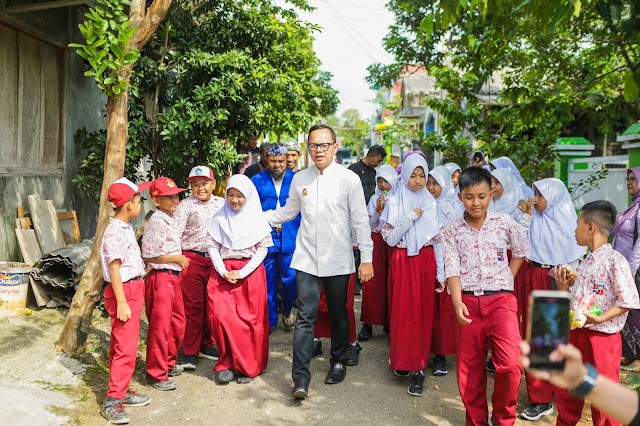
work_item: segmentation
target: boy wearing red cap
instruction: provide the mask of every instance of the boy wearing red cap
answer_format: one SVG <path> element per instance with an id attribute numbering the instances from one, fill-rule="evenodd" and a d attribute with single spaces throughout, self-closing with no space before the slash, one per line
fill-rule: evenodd
<path id="1" fill-rule="evenodd" d="M 145 305 L 149 326 L 147 341 L 147 353 L 146 362 L 148 383 L 154 388 L 165 391 L 176 389 L 176 383 L 169 379 L 180 374 L 185 370 L 182 366 L 176 365 L 177 353 L 184 337 L 185 325 L 185 317 L 182 292 L 179 285 L 180 272 L 188 267 L 189 261 L 181 252 L 180 235 L 176 232 L 173 214 L 179 203 L 178 194 L 186 190 L 178 187 L 171 178 L 161 177 L 152 182 L 150 189 L 151 200 L 157 209 L 147 223 L 142 240 L 142 257 L 151 269 L 145 279 Z"/>
<path id="2" fill-rule="evenodd" d="M 109 355 L 109 388 L 100 413 L 112 424 L 125 424 L 130 421 L 124 406 L 141 406 L 149 404 L 150 396 L 142 395 L 128 389 L 135 367 L 140 327 L 140 320 L 145 288 L 142 279 L 145 267 L 130 221 L 138 217 L 141 207 L 139 193 L 149 187 L 150 183 L 136 185 L 124 177 L 111 184 L 108 193 L 108 198 L 115 210 L 115 216 L 111 219 L 104 233 L 101 246 L 101 262 L 104 279 L 107 283 L 104 293 L 105 307 L 111 319 L 112 326 Z"/>
<path id="3" fill-rule="evenodd" d="M 182 275 L 180 283 L 183 297 L 186 322 L 182 353 L 182 367 L 186 369 L 195 369 L 197 356 L 217 361 L 218 355 L 210 332 L 206 307 L 208 281 L 213 271 L 213 266 L 208 249 L 214 243 L 206 228 L 206 224 L 213 215 L 224 206 L 225 202 L 223 198 L 212 195 L 216 185 L 215 177 L 212 170 L 205 166 L 196 166 L 191 170 L 187 179 L 190 184 L 192 195 L 180 202 L 174 214 L 175 228 L 181 240 L 182 253 L 189 259 L 189 266 Z"/>

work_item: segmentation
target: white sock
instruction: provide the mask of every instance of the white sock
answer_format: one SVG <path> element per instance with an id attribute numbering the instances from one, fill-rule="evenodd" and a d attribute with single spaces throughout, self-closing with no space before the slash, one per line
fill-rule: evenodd
<path id="1" fill-rule="evenodd" d="M 357 343 L 357 341 L 350 344 L 350 345 L 354 347 L 356 347 Z"/>
<path id="2" fill-rule="evenodd" d="M 314 338 L 314 342 L 320 342 L 320 338 Z"/>

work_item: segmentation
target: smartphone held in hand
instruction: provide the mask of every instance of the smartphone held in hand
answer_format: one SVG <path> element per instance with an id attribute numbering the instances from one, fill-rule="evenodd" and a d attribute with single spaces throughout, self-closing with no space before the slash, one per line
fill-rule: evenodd
<path id="1" fill-rule="evenodd" d="M 529 322 L 527 330 L 527 339 L 531 349 L 530 356 L 530 369 L 535 370 L 562 370 L 565 362 L 553 362 L 549 360 L 549 355 L 561 344 L 567 344 L 569 340 L 570 322 L 570 293 L 563 291 L 546 291 L 536 290 L 531 293 L 529 304 Z"/>

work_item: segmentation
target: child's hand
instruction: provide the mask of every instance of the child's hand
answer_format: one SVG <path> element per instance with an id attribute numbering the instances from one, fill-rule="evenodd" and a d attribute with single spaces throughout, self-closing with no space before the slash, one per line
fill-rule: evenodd
<path id="1" fill-rule="evenodd" d="M 563 265 L 559 265 L 555 267 L 555 278 L 557 287 L 559 290 L 568 291 L 569 287 L 573 285 L 575 281 L 575 277 L 568 275 L 568 271 Z"/>
<path id="2" fill-rule="evenodd" d="M 240 275 L 239 271 L 235 270 L 228 272 L 228 276 L 236 282 L 242 279 Z"/>
<path id="3" fill-rule="evenodd" d="M 529 215 L 533 214 L 535 200 L 534 196 L 528 200 L 521 199 L 518 203 L 518 209 L 525 213 Z"/>
<path id="4" fill-rule="evenodd" d="M 458 322 L 462 325 L 469 325 L 472 321 L 472 320 L 468 318 L 469 312 L 466 306 L 463 302 L 454 303 L 454 308 Z"/>
<path id="5" fill-rule="evenodd" d="M 189 264 L 189 260 L 186 256 L 182 255 L 178 255 L 177 257 L 176 255 L 176 262 L 183 270 L 187 268 Z"/>
<path id="6" fill-rule="evenodd" d="M 423 210 L 419 208 L 414 208 L 413 210 L 416 214 L 418 217 L 419 219 L 422 216 L 423 212 Z"/>
<path id="7" fill-rule="evenodd" d="M 594 315 L 590 313 L 584 313 L 583 311 L 584 314 L 587 319 L 585 323 L 585 325 L 590 324 L 599 324 L 603 322 L 603 320 L 601 316 Z"/>
<path id="8" fill-rule="evenodd" d="M 231 284 L 235 284 L 237 283 L 237 279 L 233 278 L 233 277 L 230 272 L 228 272 L 222 277 L 226 280 Z M 232 272 L 236 272 L 237 271 L 232 271 Z"/>
<path id="9" fill-rule="evenodd" d="M 125 301 L 123 302 L 118 302 L 117 305 L 117 317 L 120 321 L 125 322 L 126 322 L 130 319 L 132 314 L 129 306 L 127 302 Z"/>

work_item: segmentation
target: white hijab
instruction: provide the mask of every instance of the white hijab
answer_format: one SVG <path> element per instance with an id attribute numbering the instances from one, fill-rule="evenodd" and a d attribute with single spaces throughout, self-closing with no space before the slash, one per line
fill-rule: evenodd
<path id="1" fill-rule="evenodd" d="M 510 158 L 505 156 L 503 156 L 491 161 L 490 160 L 490 164 L 497 169 L 505 168 L 510 170 L 514 177 L 521 187 L 524 196 L 528 199 L 534 196 L 533 190 L 528 186 L 520 174 L 519 170 Z"/>
<path id="2" fill-rule="evenodd" d="M 367 207 L 369 216 L 373 216 L 377 206 L 377 200 L 380 195 L 384 195 L 386 200 L 395 192 L 398 180 L 398 176 L 395 170 L 392 166 L 388 165 L 382 165 L 377 169 L 376 174 L 376 191 L 370 199 Z M 385 194 L 379 188 L 377 185 L 377 181 L 380 177 L 384 179 L 392 188 Z"/>
<path id="3" fill-rule="evenodd" d="M 243 194 L 246 200 L 244 206 L 238 211 L 233 210 L 225 199 L 225 205 L 207 223 L 207 230 L 215 241 L 224 247 L 236 250 L 240 250 L 252 247 L 270 234 L 271 228 L 264 217 L 256 188 L 248 177 L 239 173 L 230 177 L 226 186 L 226 192 L 233 187 Z"/>
<path id="4" fill-rule="evenodd" d="M 451 162 L 444 164 L 444 166 L 450 173 L 450 178 L 456 170 L 461 172 L 461 168 L 458 164 Z M 454 188 L 456 194 L 460 193 L 459 186 L 457 184 Z"/>
<path id="5" fill-rule="evenodd" d="M 463 206 L 459 200 L 453 185 L 451 177 L 452 172 L 451 172 L 444 166 L 437 166 L 429 172 L 441 187 L 442 191 L 439 197 L 436 199 L 439 217 L 440 227 L 444 227 L 451 222 L 456 220 L 462 217 L 464 212 Z"/>
<path id="6" fill-rule="evenodd" d="M 396 192 L 388 201 L 381 216 L 381 220 L 395 227 L 403 217 L 409 215 L 414 208 L 421 208 L 423 212 L 421 217 L 414 221 L 412 225 L 402 238 L 407 247 L 407 255 L 412 256 L 418 255 L 420 250 L 429 241 L 439 233 L 438 212 L 436 201 L 426 188 L 416 192 L 412 191 L 406 184 L 417 167 L 422 167 L 426 176 L 428 172 L 428 166 L 426 161 L 421 155 L 411 155 L 405 161 L 402 168 L 401 181 Z"/>
<path id="7" fill-rule="evenodd" d="M 497 168 L 491 172 L 493 177 L 501 183 L 503 190 L 503 194 L 498 198 L 493 198 L 490 203 L 490 210 L 496 212 L 508 214 L 518 223 L 522 217 L 523 213 L 518 207 L 519 201 L 524 199 L 524 195 L 520 186 L 515 180 L 511 171 L 505 168 Z"/>
<path id="8" fill-rule="evenodd" d="M 577 224 L 577 215 L 569 193 L 563 182 L 555 178 L 547 178 L 535 182 L 534 185 L 547 202 L 547 207 L 542 213 L 534 212 L 530 229 L 528 234 L 530 247 L 528 259 L 542 264 L 557 265 L 570 263 L 584 256 L 586 249 L 577 245 L 574 234 Z"/>

